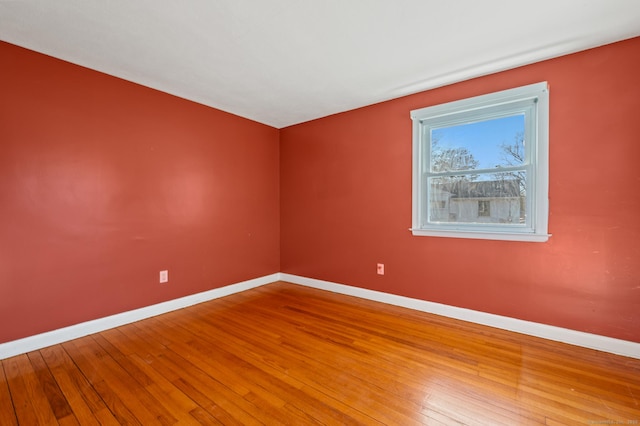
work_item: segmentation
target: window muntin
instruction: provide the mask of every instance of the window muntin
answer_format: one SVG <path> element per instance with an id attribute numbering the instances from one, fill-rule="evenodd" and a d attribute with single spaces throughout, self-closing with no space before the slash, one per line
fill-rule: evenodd
<path id="1" fill-rule="evenodd" d="M 418 235 L 536 241 L 546 241 L 548 205 L 547 197 L 548 177 L 548 92 L 546 82 L 413 111 L 411 115 L 414 125 L 414 144 L 413 234 Z"/>

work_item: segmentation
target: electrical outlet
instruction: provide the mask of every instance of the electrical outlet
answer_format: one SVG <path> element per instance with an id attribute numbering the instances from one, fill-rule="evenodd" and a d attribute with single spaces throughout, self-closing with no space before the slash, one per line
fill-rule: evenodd
<path id="1" fill-rule="evenodd" d="M 167 283 L 168 281 L 168 270 L 164 270 L 159 272 L 159 282 L 162 283 Z"/>
<path id="2" fill-rule="evenodd" d="M 377 274 L 380 275 L 384 275 L 384 264 L 380 263 L 378 263 L 377 266 Z"/>

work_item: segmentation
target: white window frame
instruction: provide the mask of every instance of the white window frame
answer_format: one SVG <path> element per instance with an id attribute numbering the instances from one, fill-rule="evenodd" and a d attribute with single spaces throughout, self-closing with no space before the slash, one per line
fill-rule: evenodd
<path id="1" fill-rule="evenodd" d="M 411 118 L 413 122 L 413 138 L 412 233 L 416 236 L 427 236 L 537 242 L 546 242 L 550 236 L 548 232 L 548 151 L 549 93 L 547 81 L 516 88 L 411 111 Z M 525 129 L 526 141 L 524 166 L 526 166 L 526 219 L 524 224 L 491 224 L 444 222 L 430 221 L 424 213 L 429 208 L 431 196 L 427 178 L 440 175 L 429 170 L 431 142 L 430 137 L 432 128 L 464 124 L 487 120 L 523 112 L 525 116 Z M 490 172 L 482 169 L 476 172 Z"/>

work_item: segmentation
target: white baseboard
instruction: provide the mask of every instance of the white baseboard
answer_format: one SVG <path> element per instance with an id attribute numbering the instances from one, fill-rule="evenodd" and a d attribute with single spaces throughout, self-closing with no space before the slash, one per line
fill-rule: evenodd
<path id="1" fill-rule="evenodd" d="M 640 359 L 640 343 L 633 342 L 532 322 L 416 299 L 320 280 L 284 273 L 276 273 L 265 276 L 142 308 L 82 323 L 13 341 L 0 344 L 0 360 L 99 332 L 186 307 L 247 290 L 278 281 L 283 281 L 407 308 L 525 334 L 629 357 Z"/>
<path id="2" fill-rule="evenodd" d="M 51 331 L 17 340 L 0 344 L 0 360 L 57 344 L 116 327 L 200 303 L 247 290 L 280 280 L 280 273 L 269 275 L 233 284 L 196 294 L 133 310 Z"/>
<path id="3" fill-rule="evenodd" d="M 280 273 L 281 280 L 297 284 L 338 293 L 398 306 L 502 329 L 570 344 L 634 358 L 640 359 L 640 343 L 622 340 L 528 321 L 426 301 L 325 281 L 288 274 Z"/>

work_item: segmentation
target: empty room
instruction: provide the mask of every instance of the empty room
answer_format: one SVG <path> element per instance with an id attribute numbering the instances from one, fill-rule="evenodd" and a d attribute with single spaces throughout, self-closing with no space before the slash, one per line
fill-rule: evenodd
<path id="1" fill-rule="evenodd" d="M 422 0 L 381 1 L 237 0 L 186 1 L 0 0 L 0 425 L 279 425 L 640 425 L 640 4 L 635 0 L 448 1 Z"/>

